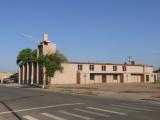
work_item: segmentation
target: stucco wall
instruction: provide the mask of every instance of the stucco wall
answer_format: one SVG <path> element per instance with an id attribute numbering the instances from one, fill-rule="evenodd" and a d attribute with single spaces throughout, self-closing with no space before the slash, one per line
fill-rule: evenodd
<path id="1" fill-rule="evenodd" d="M 80 74 L 80 84 L 87 84 L 102 83 L 102 74 L 106 74 L 106 83 L 120 83 L 120 78 L 121 80 L 120 74 L 123 75 L 123 81 L 124 83 L 139 82 L 143 82 L 141 81 L 143 73 L 144 75 L 144 80 L 146 75 L 149 75 L 149 82 L 154 82 L 153 67 L 147 66 L 133 66 L 129 65 L 125 67 L 127 67 L 127 71 L 123 71 L 122 68 L 123 65 L 117 65 L 117 71 L 113 71 L 113 66 L 115 65 L 106 65 L 106 71 L 102 71 L 102 65 L 98 64 L 81 64 L 83 65 L 83 69 L 82 71 L 78 71 L 78 64 L 70 63 L 65 63 L 67 64 L 62 64 L 63 68 L 64 68 L 62 72 L 56 72 L 55 76 L 52 79 L 51 84 L 77 84 L 77 72 L 81 73 Z M 90 74 L 95 74 L 95 76 L 94 80 L 90 80 Z M 90 71 L 89 68 L 90 65 L 94 65 L 94 71 Z M 117 80 L 113 80 L 113 74 L 117 74 Z M 144 82 L 146 82 L 145 79 Z"/>

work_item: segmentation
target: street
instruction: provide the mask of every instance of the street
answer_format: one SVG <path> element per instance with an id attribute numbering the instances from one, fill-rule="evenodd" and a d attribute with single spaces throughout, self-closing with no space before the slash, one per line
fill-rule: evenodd
<path id="1" fill-rule="evenodd" d="M 160 118 L 160 104 L 156 103 L 152 103 L 141 101 L 133 101 L 125 100 L 125 101 L 109 98 L 102 98 L 94 96 L 86 96 L 70 94 L 51 92 L 41 90 L 26 88 L 15 88 L 0 86 L 0 120 L 99 120 L 154 120 L 159 120 Z"/>

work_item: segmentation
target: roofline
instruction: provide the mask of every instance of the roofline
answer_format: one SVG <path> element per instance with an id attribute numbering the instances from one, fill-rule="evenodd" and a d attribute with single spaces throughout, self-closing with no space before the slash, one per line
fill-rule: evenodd
<path id="1" fill-rule="evenodd" d="M 153 67 L 152 65 L 138 64 L 133 64 L 135 65 L 131 64 L 123 64 L 111 63 L 107 63 L 93 62 L 79 62 L 75 61 L 77 62 L 73 61 L 69 61 L 66 63 L 73 64 L 87 64 L 100 65 L 113 65 L 126 66 L 124 65 L 129 66 L 140 66 Z"/>

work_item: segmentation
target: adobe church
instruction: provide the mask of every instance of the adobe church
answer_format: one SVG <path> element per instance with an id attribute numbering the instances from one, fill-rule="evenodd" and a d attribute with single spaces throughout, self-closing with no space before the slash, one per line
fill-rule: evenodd
<path id="1" fill-rule="evenodd" d="M 141 64 L 130 63 L 122 64 L 102 63 L 82 62 L 68 62 L 62 64 L 63 70 L 64 71 L 57 71 L 55 75 L 51 79 L 51 84 L 90 84 L 105 83 L 103 84 L 112 83 L 137 83 L 146 82 L 150 83 L 154 82 L 157 78 L 157 77 L 153 72 L 153 66 Z M 19 66 L 19 84 L 28 84 L 30 85 L 35 84 L 44 85 L 45 83 L 46 77 L 45 72 L 45 68 L 40 67 L 38 63 L 34 61 L 30 61 L 26 63 Z M 42 54 L 44 55 L 57 52 L 56 51 L 56 44 L 53 43 L 48 40 L 48 35 L 46 34 L 45 33 L 43 39 L 37 47 L 37 55 Z"/>

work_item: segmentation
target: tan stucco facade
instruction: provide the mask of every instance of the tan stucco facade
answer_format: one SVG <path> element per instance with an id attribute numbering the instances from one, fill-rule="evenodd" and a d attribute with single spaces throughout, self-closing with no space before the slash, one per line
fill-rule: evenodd
<path id="1" fill-rule="evenodd" d="M 153 67 L 151 66 L 139 65 L 113 64 L 112 65 L 105 63 L 86 63 L 70 62 L 62 65 L 63 67 L 63 71 L 58 71 L 52 79 L 51 82 L 51 84 L 86 84 L 105 83 L 131 83 L 150 82 L 154 82 L 155 80 L 153 71 Z M 78 65 L 82 65 L 83 70 L 78 70 Z M 92 72 L 90 69 L 90 65 L 94 65 L 94 69 Z M 115 71 L 113 71 L 113 66 L 117 66 L 117 70 Z M 104 71 L 102 70 L 102 66 L 106 66 L 106 70 Z M 93 80 L 89 77 L 93 74 L 94 78 Z M 125 66 L 126 67 L 126 71 L 123 71 L 123 66 Z"/>
<path id="2" fill-rule="evenodd" d="M 155 81 L 157 77 L 156 76 L 153 72 L 153 66 L 146 65 L 140 64 L 136 64 L 128 63 L 122 64 L 102 63 L 79 62 L 78 62 L 68 62 L 62 64 L 63 70 L 61 71 L 57 71 L 55 75 L 51 79 L 51 84 L 89 84 L 110 83 L 135 83 L 148 82 L 150 83 Z M 19 66 L 19 83 L 22 84 L 40 84 L 44 85 L 46 81 L 45 69 L 44 67 L 40 67 L 38 63 L 33 61 L 30 61 L 30 62 L 23 64 Z M 57 49 L 55 44 L 48 41 L 48 35 L 44 33 L 44 37 L 42 42 L 38 45 L 37 50 L 37 55 L 41 54 L 46 55 L 46 54 L 55 53 Z"/>

